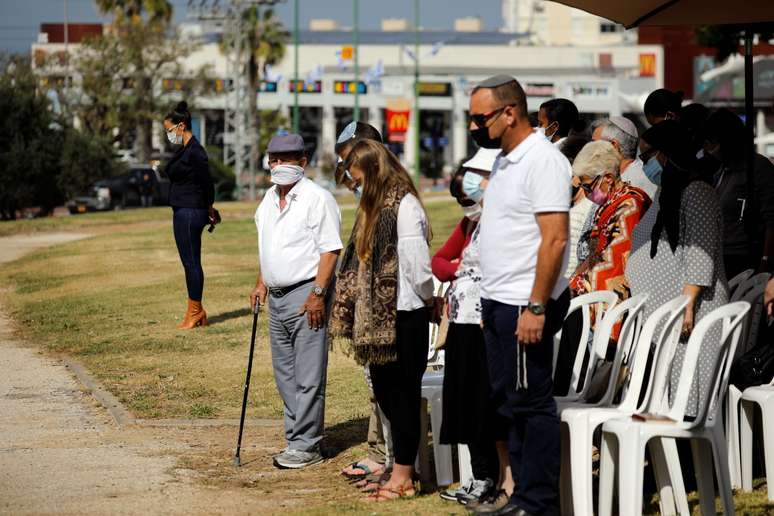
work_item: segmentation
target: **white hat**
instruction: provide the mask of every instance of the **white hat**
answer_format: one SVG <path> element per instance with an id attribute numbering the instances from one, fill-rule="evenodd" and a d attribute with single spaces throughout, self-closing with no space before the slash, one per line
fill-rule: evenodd
<path id="1" fill-rule="evenodd" d="M 635 138 L 639 137 L 638 131 L 634 123 L 629 119 L 625 117 L 621 116 L 614 116 L 609 118 L 610 122 L 616 126 L 624 132 Z"/>
<path id="2" fill-rule="evenodd" d="M 500 149 L 490 149 L 480 148 L 472 158 L 461 165 L 466 168 L 480 170 L 490 172 L 492 171 L 496 159 L 501 153 Z"/>

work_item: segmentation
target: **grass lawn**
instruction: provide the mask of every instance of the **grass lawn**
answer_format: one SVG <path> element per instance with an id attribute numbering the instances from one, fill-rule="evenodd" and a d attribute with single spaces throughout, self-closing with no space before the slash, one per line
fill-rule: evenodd
<path id="1" fill-rule="evenodd" d="M 256 235 L 252 218 L 254 203 L 226 203 L 218 205 L 225 222 L 212 234 L 205 233 L 203 248 L 205 279 L 204 303 L 212 326 L 185 332 L 174 329 L 184 314 L 187 299 L 183 273 L 173 240 L 169 207 L 26 221 L 0 224 L 0 236 L 24 233 L 59 231 L 92 233 L 94 237 L 37 252 L 0 268 L 1 301 L 27 338 L 53 352 L 69 354 L 80 361 L 139 418 L 238 418 L 251 326 L 248 299 L 257 272 Z M 368 404 L 362 370 L 338 350 L 332 350 L 328 373 L 326 421 L 329 431 L 363 433 Z M 281 419 L 282 409 L 272 375 L 265 313 L 260 317 L 250 396 L 249 417 Z M 455 202 L 438 198 L 426 205 L 434 232 L 433 249 L 443 244 L 462 214 Z M 461 512 L 459 508 L 443 503 L 433 495 L 379 509 L 404 513 Z M 767 514 L 764 486 L 751 495 L 736 496 L 743 514 Z M 361 512 L 365 508 L 357 502 L 333 502 L 311 509 L 312 514 L 335 512 Z M 353 208 L 344 208 L 343 235 L 348 236 L 353 221 Z M 365 448 L 359 444 L 341 453 L 355 457 Z"/>

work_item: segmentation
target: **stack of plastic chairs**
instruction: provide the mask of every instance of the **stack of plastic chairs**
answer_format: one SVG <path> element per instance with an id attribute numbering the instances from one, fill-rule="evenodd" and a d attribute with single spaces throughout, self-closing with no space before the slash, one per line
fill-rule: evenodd
<path id="1" fill-rule="evenodd" d="M 729 282 L 730 302 L 745 301 L 751 304 L 750 316 L 746 319 L 743 327 L 741 340 L 735 354 L 735 358 L 743 354 L 754 346 L 757 342 L 760 319 L 763 311 L 763 296 L 766 284 L 770 277 L 768 273 L 753 275 L 753 270 L 746 270 L 735 277 Z M 728 452 L 728 458 L 732 487 L 737 488 L 742 487 L 742 478 L 740 458 L 739 415 L 739 405 L 742 398 L 742 393 L 735 385 L 730 385 L 726 402 L 726 432 Z"/>
<path id="2" fill-rule="evenodd" d="M 674 347 L 680 335 L 685 309 L 689 301 L 688 296 L 680 296 L 655 310 L 643 326 L 639 336 L 627 353 L 626 362 L 629 372 L 622 387 L 623 393 L 621 404 L 615 407 L 611 404 L 588 406 L 578 405 L 566 408 L 561 412 L 562 428 L 562 514 L 593 514 L 592 465 L 591 453 L 593 434 L 605 421 L 641 412 L 646 405 L 651 391 L 654 366 L 648 375 L 647 366 L 652 344 L 653 364 L 657 362 L 660 351 L 665 347 Z M 669 479 L 660 474 L 661 513 L 671 513 L 675 503 Z M 625 305 L 621 304 L 609 313 L 599 330 L 602 335 L 608 335 L 619 314 L 614 313 Z M 675 492 L 684 493 L 681 476 L 675 475 Z M 621 334 L 621 344 L 625 346 L 631 332 L 625 327 Z M 637 312 L 639 302 L 635 301 L 630 313 Z M 679 474 L 679 460 L 677 465 L 669 464 Z M 675 448 L 673 454 L 668 454 L 669 458 L 677 457 Z M 687 512 L 688 508 L 686 503 L 680 510 Z M 670 441 L 666 446 L 674 448 L 674 442 Z"/>
<path id="3" fill-rule="evenodd" d="M 650 447 L 655 470 L 669 475 L 678 475 L 666 468 L 665 450 L 656 445 L 666 439 L 691 439 L 692 450 L 702 514 L 715 514 L 715 497 L 712 473 L 714 469 L 718 479 L 724 514 L 733 515 L 734 510 L 727 459 L 728 455 L 719 408 L 727 389 L 732 358 L 742 335 L 742 326 L 751 307 L 748 302 L 735 302 L 719 308 L 706 315 L 696 324 L 686 346 L 680 379 L 672 404 L 668 403 L 668 385 L 677 345 L 664 347 L 661 351 L 656 366 L 653 387 L 647 409 L 649 414 L 613 419 L 603 424 L 600 466 L 599 501 L 599 514 L 603 516 L 611 515 L 612 510 L 614 479 L 617 470 L 619 514 L 633 515 L 642 514 L 644 455 L 646 445 Z M 712 387 L 705 393 L 700 393 L 700 411 L 692 421 L 686 421 L 686 410 L 702 346 L 709 330 L 719 325 L 722 327 L 718 356 L 710 377 L 714 379 Z M 678 508 L 684 502 L 678 500 Z"/>
<path id="4" fill-rule="evenodd" d="M 761 409 L 765 467 L 767 481 L 768 501 L 774 504 L 774 377 L 771 382 L 764 386 L 749 387 L 742 393 L 741 400 L 742 413 L 740 433 L 741 441 L 741 462 L 742 490 L 748 492 L 752 491 L 753 425 L 756 404 Z"/>

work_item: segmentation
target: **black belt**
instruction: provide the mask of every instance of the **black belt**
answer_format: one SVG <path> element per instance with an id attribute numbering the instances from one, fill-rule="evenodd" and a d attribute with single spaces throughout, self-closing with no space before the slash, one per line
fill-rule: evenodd
<path id="1" fill-rule="evenodd" d="M 315 281 L 315 277 L 310 279 L 304 280 L 292 285 L 286 287 L 278 288 L 268 288 L 268 291 L 271 296 L 275 298 L 281 298 L 285 296 L 295 290 L 311 282 Z"/>

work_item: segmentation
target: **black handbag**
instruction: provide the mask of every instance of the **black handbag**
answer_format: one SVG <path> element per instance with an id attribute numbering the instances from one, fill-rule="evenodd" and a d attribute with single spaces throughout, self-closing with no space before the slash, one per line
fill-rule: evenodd
<path id="1" fill-rule="evenodd" d="M 774 344 L 764 338 L 764 342 L 760 343 L 736 359 L 732 365 L 730 376 L 730 383 L 737 387 L 741 392 L 748 387 L 768 384 L 774 376 Z"/>

